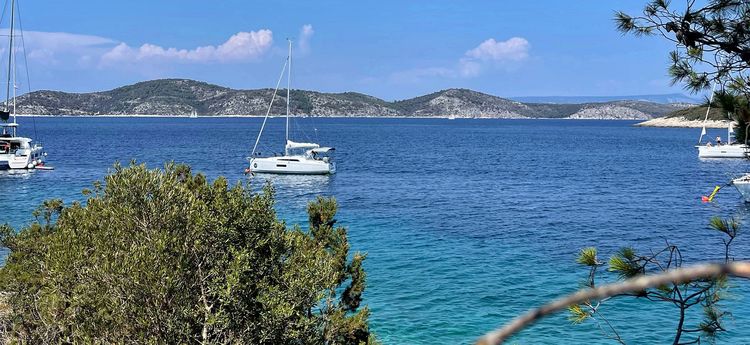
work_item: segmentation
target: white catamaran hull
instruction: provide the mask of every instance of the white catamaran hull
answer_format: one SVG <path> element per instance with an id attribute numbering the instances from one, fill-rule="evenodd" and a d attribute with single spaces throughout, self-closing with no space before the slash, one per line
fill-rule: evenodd
<path id="1" fill-rule="evenodd" d="M 42 166 L 45 158 L 45 154 L 41 145 L 32 143 L 31 139 L 20 137 L 0 137 L 0 170 L 15 169 L 33 169 L 38 166 Z"/>
<path id="2" fill-rule="evenodd" d="M 40 148 L 34 148 L 25 153 L 10 155 L 8 162 L 9 169 L 33 169 L 38 166 L 43 164 L 44 157 L 43 152 Z"/>
<path id="3" fill-rule="evenodd" d="M 750 203 L 750 174 L 746 175 L 736 179 L 732 180 L 732 184 L 739 192 L 742 196 L 745 202 Z"/>
<path id="4" fill-rule="evenodd" d="M 275 157 L 253 158 L 250 162 L 250 172 L 255 173 L 286 174 L 300 174 L 317 175 L 332 174 L 336 172 L 335 163 L 318 160 L 310 159 L 303 156 L 284 156 L 282 157 Z"/>
<path id="5" fill-rule="evenodd" d="M 735 144 L 733 145 L 725 145 L 707 146 L 705 145 L 697 146 L 699 151 L 699 158 L 748 158 L 748 153 L 750 152 L 750 148 L 746 145 L 742 144 Z"/>

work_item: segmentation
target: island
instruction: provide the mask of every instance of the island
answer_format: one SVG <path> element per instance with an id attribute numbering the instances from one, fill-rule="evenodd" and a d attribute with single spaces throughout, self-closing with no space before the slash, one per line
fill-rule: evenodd
<path id="1" fill-rule="evenodd" d="M 409 99 L 388 101 L 357 92 L 329 93 L 292 89 L 290 97 L 291 113 L 296 116 L 334 117 L 338 116 L 355 117 L 416 117 L 435 118 L 444 117 L 467 118 L 541 118 L 646 120 L 666 115 L 676 110 L 684 109 L 691 105 L 684 103 L 661 103 L 639 100 L 627 100 L 579 103 L 560 103 L 522 102 L 465 89 L 448 89 Z M 201 116 L 264 116 L 274 89 L 239 90 L 187 79 L 161 79 L 142 82 L 107 91 L 86 93 L 72 93 L 44 90 L 27 93 L 18 98 L 18 114 L 41 115 L 119 115 L 188 116 L 195 113 Z M 279 92 L 270 114 L 285 114 L 286 92 Z"/>

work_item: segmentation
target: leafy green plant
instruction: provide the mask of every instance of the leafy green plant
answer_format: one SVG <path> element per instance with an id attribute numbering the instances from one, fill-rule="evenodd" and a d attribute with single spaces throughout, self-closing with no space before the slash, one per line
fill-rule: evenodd
<path id="1" fill-rule="evenodd" d="M 6 323 L 8 341 L 22 343 L 127 343 L 276 344 L 370 344 L 376 342 L 368 327 L 369 308 L 360 306 L 365 287 L 364 254 L 356 253 L 351 256 L 345 228 L 335 226 L 336 202 L 332 199 L 319 198 L 307 206 L 311 224 L 306 231 L 297 226 L 290 228 L 276 218 L 272 186 L 268 186 L 259 194 L 252 194 L 241 184 L 230 187 L 223 177 L 210 182 L 201 174 L 192 174 L 188 166 L 169 164 L 162 170 L 149 170 L 143 165 L 115 166 L 111 174 L 86 193 L 88 201 L 65 206 L 58 200 L 46 202 L 35 214 L 37 221 L 18 232 L 5 225 L 0 230 L 0 242 L 11 250 L 5 266 L 0 269 L 0 289 L 6 294 L 8 311 Z"/>

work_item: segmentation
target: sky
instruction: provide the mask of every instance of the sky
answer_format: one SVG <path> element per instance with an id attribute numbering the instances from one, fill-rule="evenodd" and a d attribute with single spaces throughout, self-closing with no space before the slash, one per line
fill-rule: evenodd
<path id="1" fill-rule="evenodd" d="M 674 45 L 659 37 L 634 37 L 616 32 L 613 16 L 616 9 L 637 15 L 647 0 L 506 1 L 404 0 L 355 1 L 151 0 L 104 1 L 100 0 L 55 1 L 47 0 L 18 0 L 28 62 L 29 80 L 21 89 L 48 89 L 72 92 L 102 91 L 141 81 L 162 78 L 188 78 L 239 89 L 273 87 L 286 57 L 286 37 L 294 41 L 292 88 L 332 92 L 361 92 L 388 100 L 404 99 L 448 88 L 467 88 L 503 97 L 540 96 L 618 96 L 683 92 L 681 86 L 670 86 L 667 73 L 668 53 Z M 8 14 L 4 16 L 2 26 L 8 27 Z"/>

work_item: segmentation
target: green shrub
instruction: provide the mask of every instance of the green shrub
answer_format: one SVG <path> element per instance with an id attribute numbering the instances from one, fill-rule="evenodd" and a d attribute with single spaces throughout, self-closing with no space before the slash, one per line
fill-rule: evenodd
<path id="1" fill-rule="evenodd" d="M 66 207 L 59 200 L 46 202 L 35 214 L 38 221 L 17 232 L 7 226 L 2 227 L 0 242 L 11 250 L 5 266 L 0 269 L 0 289 L 6 293 L 9 309 L 6 325 L 10 341 L 24 343 L 306 344 L 367 344 L 375 342 L 368 328 L 369 309 L 359 306 L 364 286 L 363 254 L 355 253 L 350 260 L 346 229 L 335 226 L 336 201 L 320 198 L 309 205 L 310 228 L 305 232 L 297 226 L 290 229 L 276 218 L 272 188 L 268 186 L 260 194 L 252 194 L 240 184 L 230 188 L 223 177 L 211 182 L 185 165 L 169 165 L 163 170 L 149 170 L 144 165 L 116 166 L 103 183 L 96 183 L 92 191 L 84 191 L 89 200 Z"/>

